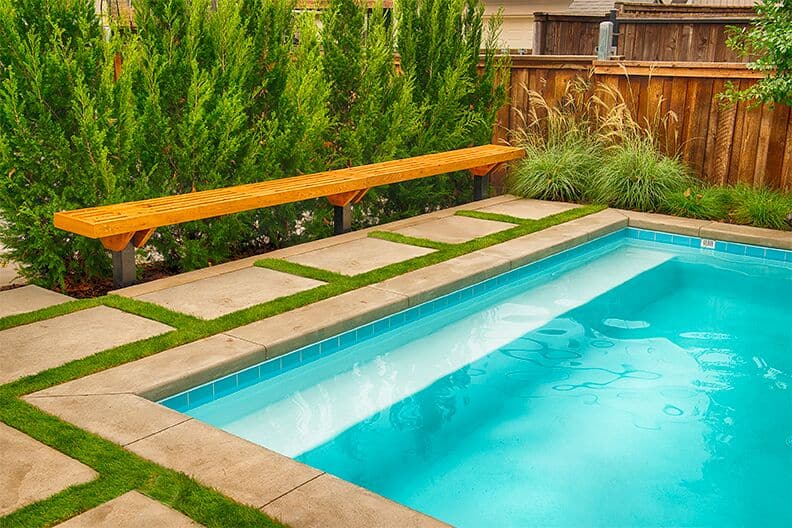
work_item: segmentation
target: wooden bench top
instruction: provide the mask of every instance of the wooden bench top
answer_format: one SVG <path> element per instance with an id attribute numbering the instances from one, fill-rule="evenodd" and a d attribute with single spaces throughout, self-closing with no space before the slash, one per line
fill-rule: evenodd
<path id="1" fill-rule="evenodd" d="M 524 150 L 516 147 L 485 145 L 475 147 L 356 167 L 266 181 L 262 182 L 125 203 L 54 213 L 54 225 L 58 228 L 88 237 L 102 239 L 108 249 L 124 248 L 131 240 L 140 248 L 157 227 L 175 224 L 321 197 L 329 197 L 333 205 L 343 205 L 360 199 L 368 188 L 457 171 L 489 168 L 524 156 Z"/>

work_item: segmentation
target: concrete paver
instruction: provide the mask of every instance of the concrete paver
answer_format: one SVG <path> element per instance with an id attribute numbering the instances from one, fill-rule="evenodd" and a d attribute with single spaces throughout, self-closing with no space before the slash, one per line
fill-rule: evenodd
<path id="1" fill-rule="evenodd" d="M 260 507 L 316 477 L 323 472 L 195 420 L 190 420 L 128 445 L 127 449 L 149 460 L 192 476 L 206 485 L 220 489 L 231 498 L 254 507 Z"/>
<path id="2" fill-rule="evenodd" d="M 450 243 L 462 243 L 477 238 L 515 227 L 514 224 L 479 219 L 461 216 L 450 216 L 395 230 L 394 232 L 408 236 L 427 239 L 439 242 Z"/>
<path id="3" fill-rule="evenodd" d="M 125 393 L 141 395 L 147 398 L 156 400 L 247 367 L 265 359 L 265 348 L 261 345 L 222 334 L 214 336 L 173 348 L 151 356 L 34 393 L 28 397 L 32 400 L 47 396 L 111 394 Z"/>
<path id="4" fill-rule="evenodd" d="M 99 306 L 46 320 L 0 331 L 0 384 L 29 375 L 124 344 L 158 335 L 173 329 L 164 324 L 108 307 Z"/>
<path id="5" fill-rule="evenodd" d="M 79 462 L 51 448 L 0 422 L 0 452 L 2 456 L 0 467 L 0 517 L 29 504 L 42 500 L 70 486 L 91 481 L 98 476 L 96 472 Z"/>
<path id="6" fill-rule="evenodd" d="M 607 210 L 580 219 L 561 224 L 481 250 L 479 254 L 510 260 L 512 268 L 516 268 L 575 246 L 617 230 L 627 226 L 627 219 L 622 213 Z"/>
<path id="7" fill-rule="evenodd" d="M 186 516 L 136 491 L 130 491 L 108 502 L 57 525 L 57 528 L 140 528 L 145 527 L 194 528 L 202 526 Z"/>
<path id="8" fill-rule="evenodd" d="M 555 202 L 531 199 L 518 199 L 482 208 L 480 211 L 506 215 L 526 219 L 539 219 L 572 209 L 579 207 L 579 205 L 565 202 Z"/>
<path id="9" fill-rule="evenodd" d="M 788 250 L 792 249 L 792 232 L 717 222 L 705 220 L 686 218 L 657 214 L 618 210 L 628 218 L 631 227 L 667 232 L 725 241 L 764 246 Z"/>
<path id="10" fill-rule="evenodd" d="M 623 214 L 628 217 L 630 226 L 637 228 L 663 231 L 676 233 L 689 236 L 699 236 L 701 228 L 713 223 L 707 220 L 692 219 L 652 213 L 644 213 L 626 210 L 618 210 Z"/>
<path id="11" fill-rule="evenodd" d="M 187 420 L 187 416 L 133 394 L 114 394 L 110 395 L 89 395 L 28 398 L 27 401 L 47 412 L 74 424 L 84 429 L 121 445 L 125 445 Z"/>
<path id="12" fill-rule="evenodd" d="M 231 330 L 227 334 L 249 341 L 259 343 L 267 348 L 267 357 L 272 357 L 337 334 L 355 326 L 362 325 L 408 307 L 408 301 L 405 296 L 371 287 L 365 287 L 334 297 L 282 314 Z"/>
<path id="13" fill-rule="evenodd" d="M 213 277 L 206 278 L 185 284 L 142 295 L 136 299 L 154 303 L 184 313 L 207 319 L 214 318 L 278 298 L 322 285 L 322 282 L 258 267 L 251 267 Z"/>
<path id="14" fill-rule="evenodd" d="M 322 528 L 332 526 L 341 526 L 348 528 L 426 527 L 431 528 L 447 527 L 448 525 L 421 513 L 399 505 L 364 489 L 330 475 L 324 474 L 289 493 L 266 505 L 262 509 L 265 513 L 288 525 L 304 528 Z"/>
<path id="15" fill-rule="evenodd" d="M 321 249 L 288 257 L 286 260 L 347 275 L 354 275 L 370 271 L 391 264 L 403 261 L 430 253 L 435 250 L 370 238 L 363 238 Z"/>
<path id="16" fill-rule="evenodd" d="M 374 288 L 403 295 L 409 299 L 409 305 L 414 306 L 504 272 L 510 270 L 510 262 L 505 259 L 501 259 L 478 252 L 474 252 L 434 265 L 413 271 L 373 285 Z"/>
<path id="17" fill-rule="evenodd" d="M 776 230 L 713 222 L 701 228 L 700 237 L 749 244 L 792 250 L 792 232 L 784 232 Z"/>
<path id="18" fill-rule="evenodd" d="M 392 222 L 384 226 L 375 226 L 330 237 L 320 239 L 272 251 L 262 255 L 257 255 L 152 281 L 138 284 L 111 292 L 116 294 L 128 297 L 138 297 L 145 294 L 188 283 L 201 279 L 220 275 L 241 269 L 249 268 L 262 258 L 284 258 L 334 246 L 355 240 L 367 238 L 369 232 L 387 229 L 394 230 L 399 228 L 417 224 L 433 219 L 454 215 L 457 210 L 476 210 L 517 199 L 510 195 L 503 195 L 432 212 Z"/>
<path id="19" fill-rule="evenodd" d="M 33 285 L 29 285 L 5 291 L 0 291 L 0 318 L 41 309 L 71 301 L 70 297 Z"/>

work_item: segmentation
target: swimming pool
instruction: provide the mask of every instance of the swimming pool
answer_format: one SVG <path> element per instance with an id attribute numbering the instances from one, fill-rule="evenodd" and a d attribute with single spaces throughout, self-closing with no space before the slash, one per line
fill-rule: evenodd
<path id="1" fill-rule="evenodd" d="M 624 230 L 412 309 L 169 398 L 163 404 L 335 475 L 457 526 L 710 526 L 789 525 L 792 476 L 792 408 L 789 387 L 792 364 L 792 252 L 630 229 Z"/>

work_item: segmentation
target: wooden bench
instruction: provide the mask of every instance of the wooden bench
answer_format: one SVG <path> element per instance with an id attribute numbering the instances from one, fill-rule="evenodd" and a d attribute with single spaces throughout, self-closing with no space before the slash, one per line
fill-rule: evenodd
<path id="1" fill-rule="evenodd" d="M 103 245 L 113 253 L 114 280 L 117 288 L 135 283 L 134 248 L 144 246 L 157 227 L 204 219 L 266 207 L 326 196 L 334 208 L 334 225 L 336 234 L 347 231 L 351 223 L 351 204 L 356 203 L 373 187 L 463 170 L 470 170 L 474 176 L 474 197 L 479 200 L 486 196 L 489 183 L 489 175 L 501 164 L 524 157 L 524 149 L 493 144 L 349 168 L 217 189 L 111 205 L 54 213 L 54 225 L 58 228 L 94 239 L 100 239 Z"/>

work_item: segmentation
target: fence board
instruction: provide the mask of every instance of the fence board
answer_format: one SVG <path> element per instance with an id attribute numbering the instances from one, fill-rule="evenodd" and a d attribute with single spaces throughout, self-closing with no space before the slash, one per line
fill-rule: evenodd
<path id="1" fill-rule="evenodd" d="M 617 54 L 627 60 L 652 61 L 730 62 L 743 62 L 747 60 L 726 46 L 729 26 L 747 27 L 756 15 L 752 7 L 684 5 L 675 4 L 669 5 L 641 3 L 617 3 Z M 598 43 L 598 29 L 600 23 L 609 19 L 609 13 L 603 13 L 582 15 L 566 14 L 534 13 L 535 37 L 533 53 L 538 55 L 593 54 Z"/>
<path id="2" fill-rule="evenodd" d="M 517 60 L 512 64 L 511 107 L 508 112 L 501 112 L 498 126 L 503 130 L 516 130 L 522 125 L 518 120 L 519 115 L 528 113 L 529 102 L 524 86 L 540 91 L 551 104 L 560 101 L 568 84 L 578 78 L 604 83 L 619 91 L 640 122 L 655 119 L 659 107 L 662 116 L 670 110 L 679 118 L 664 145 L 669 153 L 678 153 L 701 178 L 716 184 L 744 182 L 753 185 L 765 185 L 775 188 L 792 189 L 792 109 L 782 105 L 753 108 L 747 103 L 727 104 L 718 97 L 729 81 L 741 88 L 747 88 L 761 75 L 742 64 L 730 63 L 650 63 L 631 61 L 597 61 L 590 57 L 553 57 L 531 56 L 530 60 Z"/>

